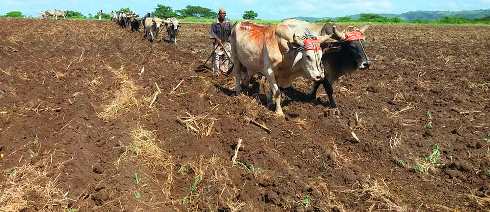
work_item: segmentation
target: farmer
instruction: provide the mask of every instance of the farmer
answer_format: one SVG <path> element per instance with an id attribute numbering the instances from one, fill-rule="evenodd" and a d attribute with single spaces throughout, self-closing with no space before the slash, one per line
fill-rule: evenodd
<path id="1" fill-rule="evenodd" d="M 144 24 L 146 19 L 151 17 L 151 13 L 148 13 L 146 14 L 142 17 L 141 22 L 144 28 Z"/>
<path id="2" fill-rule="evenodd" d="M 211 39 L 213 39 L 213 44 L 215 50 L 213 60 L 213 72 L 216 76 L 220 73 L 224 73 L 228 72 L 230 61 L 231 45 L 229 39 L 232 30 L 232 26 L 228 20 L 226 20 L 226 11 L 222 8 L 220 8 L 218 14 L 217 21 L 211 25 L 210 34 Z"/>

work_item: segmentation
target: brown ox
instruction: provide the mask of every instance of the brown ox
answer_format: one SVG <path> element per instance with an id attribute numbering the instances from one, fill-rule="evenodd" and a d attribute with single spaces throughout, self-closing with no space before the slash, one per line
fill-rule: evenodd
<path id="1" fill-rule="evenodd" d="M 321 64 L 322 52 L 319 44 L 330 39 L 330 36 L 316 36 L 307 28 L 296 27 L 292 29 L 286 24 L 280 24 L 273 26 L 268 26 L 260 25 L 249 22 L 239 22 L 233 29 L 230 37 L 232 49 L 232 58 L 234 65 L 235 81 L 236 85 L 235 89 L 237 96 L 241 90 L 241 84 L 248 86 L 250 80 L 253 75 L 257 73 L 262 73 L 269 81 L 272 92 L 272 99 L 276 106 L 275 111 L 277 116 L 284 116 L 281 106 L 281 97 L 279 88 L 285 88 L 290 86 L 292 80 L 300 76 L 313 81 L 320 81 L 324 76 L 323 68 Z M 241 76 L 246 73 L 245 77 Z"/>

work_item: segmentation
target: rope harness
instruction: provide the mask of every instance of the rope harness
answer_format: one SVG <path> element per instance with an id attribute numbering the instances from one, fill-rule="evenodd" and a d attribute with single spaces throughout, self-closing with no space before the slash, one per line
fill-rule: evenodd
<path id="1" fill-rule="evenodd" d="M 296 51 L 306 53 L 306 51 L 314 51 L 315 60 L 316 66 L 320 71 L 323 66 L 323 64 L 322 66 L 320 54 L 322 50 L 318 38 L 314 35 L 313 35 L 309 29 L 306 29 L 306 31 L 303 37 L 303 46 L 296 48 Z"/>
<path id="2" fill-rule="evenodd" d="M 362 53 L 363 55 L 369 63 L 371 61 L 367 55 L 363 42 L 365 40 L 365 36 L 364 35 L 361 31 L 357 30 L 356 30 L 349 32 L 345 33 L 345 38 L 340 41 L 343 42 L 348 42 L 359 41 L 359 44 L 362 50 Z M 327 49 L 330 48 L 337 48 L 341 47 L 341 43 L 339 42 L 328 42 L 330 43 L 323 44 L 322 47 Z"/>

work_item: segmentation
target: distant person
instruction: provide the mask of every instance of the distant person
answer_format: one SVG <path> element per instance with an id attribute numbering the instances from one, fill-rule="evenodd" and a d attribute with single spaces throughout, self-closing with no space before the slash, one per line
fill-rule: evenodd
<path id="1" fill-rule="evenodd" d="M 146 14 L 142 17 L 141 22 L 144 28 L 144 24 L 146 20 L 146 19 L 151 17 L 151 13 L 148 13 Z"/>
<path id="2" fill-rule="evenodd" d="M 152 14 L 148 13 L 144 16 L 143 16 L 142 20 L 143 18 L 143 21 L 147 18 L 151 17 L 151 15 Z"/>
<path id="3" fill-rule="evenodd" d="M 220 8 L 218 14 L 216 22 L 211 25 L 210 34 L 211 39 L 213 39 L 213 44 L 215 50 L 213 60 L 213 72 L 216 76 L 220 73 L 227 73 L 229 68 L 230 60 L 231 46 L 229 38 L 232 30 L 232 26 L 228 20 L 226 20 L 226 11 L 222 8 Z"/>

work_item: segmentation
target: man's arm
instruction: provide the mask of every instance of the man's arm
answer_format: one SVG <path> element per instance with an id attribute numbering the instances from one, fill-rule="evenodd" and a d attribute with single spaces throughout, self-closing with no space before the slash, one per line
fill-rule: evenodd
<path id="1" fill-rule="evenodd" d="M 216 34 L 215 30 L 216 24 L 212 24 L 210 28 L 210 38 L 213 39 L 215 43 L 217 43 L 221 46 L 222 46 L 222 42 L 218 35 Z"/>

